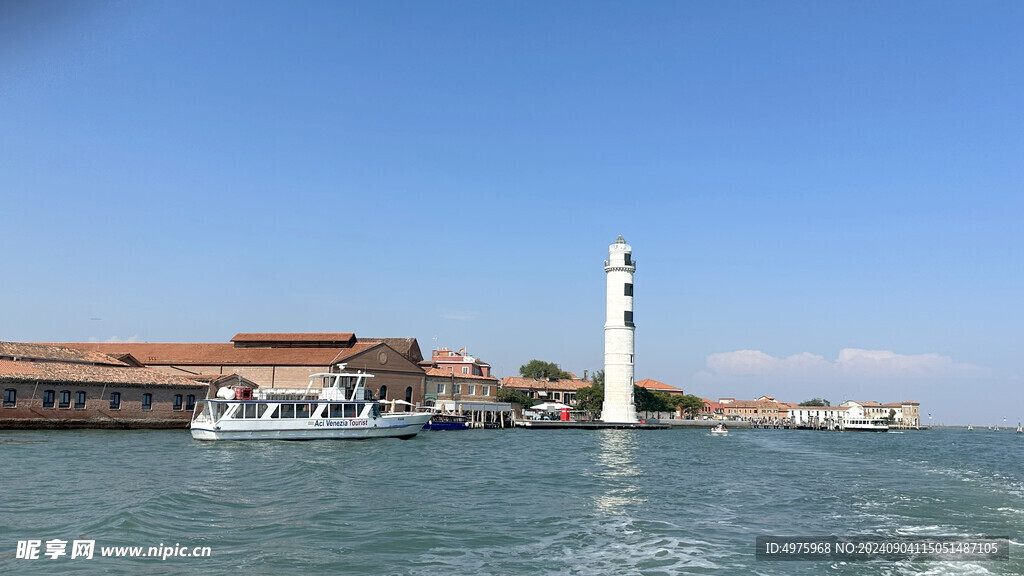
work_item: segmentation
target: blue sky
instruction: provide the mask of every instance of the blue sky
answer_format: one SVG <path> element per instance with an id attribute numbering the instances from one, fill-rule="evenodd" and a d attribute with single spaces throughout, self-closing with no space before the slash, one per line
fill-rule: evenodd
<path id="1" fill-rule="evenodd" d="M 706 397 L 805 399 L 919 400 L 937 422 L 986 424 L 1024 419 L 1021 370 L 1024 155 L 1024 7 L 1020 2 L 43 2 L 7 2 L 0 6 L 0 240 L 4 255 L 0 339 L 19 341 L 226 341 L 239 331 L 354 331 L 357 335 L 417 337 L 426 352 L 435 345 L 467 349 L 507 376 L 534 357 L 576 372 L 602 367 L 605 256 L 618 233 L 635 248 L 637 379 L 654 378 Z"/>

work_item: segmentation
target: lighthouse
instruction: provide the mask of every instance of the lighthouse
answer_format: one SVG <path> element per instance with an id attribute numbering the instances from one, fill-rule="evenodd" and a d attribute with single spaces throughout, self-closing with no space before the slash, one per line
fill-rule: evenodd
<path id="1" fill-rule="evenodd" d="M 605 262 L 605 268 L 607 284 L 604 363 L 605 389 L 602 417 L 603 422 L 638 422 L 634 401 L 634 333 L 633 308 L 633 276 L 637 267 L 632 258 L 632 249 L 620 234 L 616 241 L 609 248 L 609 258 Z"/>

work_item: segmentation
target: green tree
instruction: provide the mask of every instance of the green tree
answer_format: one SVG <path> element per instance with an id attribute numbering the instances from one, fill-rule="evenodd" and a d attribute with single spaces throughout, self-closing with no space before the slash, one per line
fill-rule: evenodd
<path id="1" fill-rule="evenodd" d="M 594 413 L 601 412 L 604 398 L 604 388 L 603 381 L 599 384 L 593 383 L 588 387 L 581 388 L 576 391 L 576 409 L 583 410 Z"/>
<path id="2" fill-rule="evenodd" d="M 698 396 L 690 394 L 685 395 L 671 396 L 671 403 L 673 407 L 681 408 L 684 415 L 691 419 L 698 417 L 703 410 L 704 406 L 703 400 Z"/>
<path id="3" fill-rule="evenodd" d="M 800 403 L 799 406 L 822 406 L 826 407 L 831 406 L 829 401 L 821 398 L 814 398 Z"/>
<path id="4" fill-rule="evenodd" d="M 669 411 L 672 409 L 672 405 L 667 394 L 656 390 L 652 391 L 639 386 L 634 386 L 634 404 L 637 412 L 654 412 Z"/>
<path id="5" fill-rule="evenodd" d="M 523 391 L 510 388 L 500 388 L 497 392 L 496 397 L 497 401 L 502 402 L 516 403 L 524 408 L 528 408 L 534 405 L 536 402 Z"/>
<path id="6" fill-rule="evenodd" d="M 569 374 L 561 370 L 557 364 L 534 359 L 527 364 L 520 367 L 519 371 L 521 376 L 528 378 L 539 378 L 562 379 L 570 378 Z"/>
<path id="7" fill-rule="evenodd" d="M 890 409 L 890 410 L 888 414 L 885 418 L 885 420 L 889 426 L 894 425 L 896 418 L 896 413 L 894 409 Z"/>

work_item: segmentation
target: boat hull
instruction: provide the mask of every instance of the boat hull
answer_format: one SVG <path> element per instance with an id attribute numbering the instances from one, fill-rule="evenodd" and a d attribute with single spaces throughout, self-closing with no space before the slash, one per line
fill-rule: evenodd
<path id="1" fill-rule="evenodd" d="M 385 416 L 375 419 L 357 419 L 363 421 L 353 425 L 351 420 L 313 419 L 305 419 L 292 422 L 271 421 L 267 422 L 241 421 L 245 424 L 236 426 L 236 422 L 227 421 L 215 427 L 208 427 L 201 424 L 194 423 L 191 428 L 192 437 L 197 440 L 307 440 L 326 439 L 349 440 L 380 438 L 393 438 L 408 439 L 414 437 L 421 431 L 429 416 L 412 413 L 407 415 L 397 416 Z"/>

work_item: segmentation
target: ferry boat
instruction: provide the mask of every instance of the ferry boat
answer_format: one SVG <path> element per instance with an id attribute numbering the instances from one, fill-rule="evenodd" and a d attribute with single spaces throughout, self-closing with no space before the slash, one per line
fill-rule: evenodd
<path id="1" fill-rule="evenodd" d="M 860 431 L 883 432 L 887 432 L 889 427 L 885 420 L 877 419 L 872 420 L 864 419 L 852 419 L 844 421 L 843 429 L 849 431 Z"/>
<path id="2" fill-rule="evenodd" d="M 430 418 L 430 414 L 411 412 L 381 412 L 381 403 L 392 404 L 387 401 L 375 401 L 365 389 L 365 380 L 373 375 L 364 373 L 345 373 L 341 364 L 342 373 L 313 373 L 306 389 L 290 390 L 277 389 L 255 390 L 245 387 L 221 388 L 217 398 L 198 400 L 190 426 L 192 437 L 198 440 L 239 440 L 262 439 L 299 440 L 322 439 L 360 439 L 390 437 L 408 439 L 416 436 Z M 321 384 L 319 392 L 312 388 L 319 379 Z"/>

